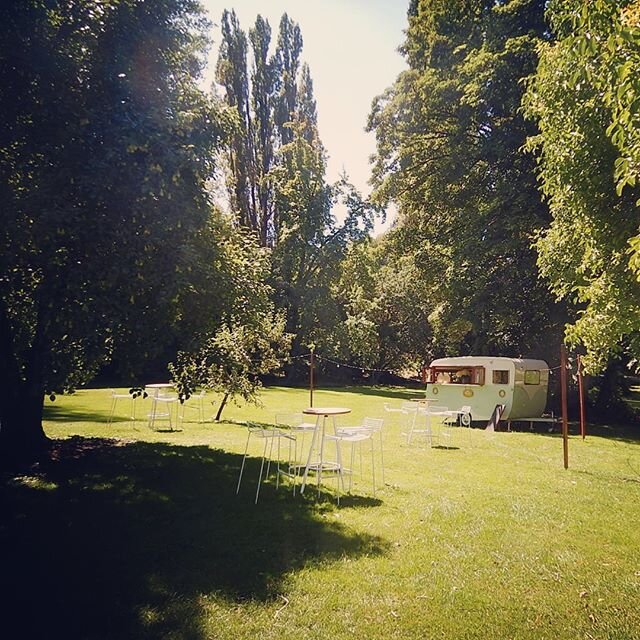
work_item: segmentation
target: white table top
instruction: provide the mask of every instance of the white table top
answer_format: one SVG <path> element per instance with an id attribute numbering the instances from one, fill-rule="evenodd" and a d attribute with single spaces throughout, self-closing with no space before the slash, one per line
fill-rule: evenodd
<path id="1" fill-rule="evenodd" d="M 342 407 L 312 407 L 312 408 L 303 409 L 303 413 L 309 415 L 323 415 L 321 416 L 340 415 L 351 413 L 351 409 L 346 408 Z"/>
<path id="2" fill-rule="evenodd" d="M 154 388 L 158 389 L 163 388 L 169 388 L 175 386 L 171 383 L 151 383 L 153 384 L 149 384 L 145 385 L 145 388 Z"/>

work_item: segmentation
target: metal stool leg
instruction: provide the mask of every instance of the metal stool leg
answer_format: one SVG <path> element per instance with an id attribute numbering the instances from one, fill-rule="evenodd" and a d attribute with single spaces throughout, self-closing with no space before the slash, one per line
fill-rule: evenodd
<path id="1" fill-rule="evenodd" d="M 246 445 L 245 448 L 245 452 L 243 458 L 239 475 L 237 487 L 236 492 L 236 496 L 239 492 L 242 478 L 248 451 L 249 441 L 251 436 L 251 432 L 249 430 L 247 437 Z"/>

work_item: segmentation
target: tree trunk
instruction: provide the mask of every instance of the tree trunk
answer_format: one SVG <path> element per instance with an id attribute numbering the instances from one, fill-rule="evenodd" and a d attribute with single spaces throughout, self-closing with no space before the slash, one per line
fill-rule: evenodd
<path id="1" fill-rule="evenodd" d="M 227 392 L 223 397 L 216 415 L 215 420 L 215 421 L 219 421 L 221 417 L 222 412 L 225 406 L 228 399 L 229 395 Z"/>
<path id="2" fill-rule="evenodd" d="M 39 384 L 24 382 L 14 348 L 12 331 L 8 319 L 5 305 L 0 300 L 0 466 L 4 467 L 36 459 L 46 445 L 47 440 L 42 427 L 42 415 L 44 400 L 44 387 Z M 35 368 L 32 363 L 31 370 Z"/>
<path id="3" fill-rule="evenodd" d="M 19 393 L 2 392 L 2 408 L 0 414 L 0 465 L 4 467 L 36 460 L 46 449 L 49 441 L 44 432 L 42 425 L 44 394 L 43 390 L 30 388 L 22 384 Z"/>
<path id="4" fill-rule="evenodd" d="M 300 322 L 300 308 L 297 300 L 297 296 L 293 291 L 289 291 L 289 296 L 285 330 L 289 333 L 293 334 L 294 337 L 292 341 L 290 352 L 293 356 L 297 356 L 303 353 L 302 346 L 303 335 L 299 326 Z M 286 380 L 287 384 L 291 384 L 305 378 L 307 374 L 307 368 L 302 369 L 303 362 L 299 360 L 294 360 L 292 365 L 286 368 Z"/>

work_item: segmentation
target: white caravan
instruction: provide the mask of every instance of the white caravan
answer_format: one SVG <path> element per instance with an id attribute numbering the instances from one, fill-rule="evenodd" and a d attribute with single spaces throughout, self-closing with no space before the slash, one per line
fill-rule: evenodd
<path id="1" fill-rule="evenodd" d="M 489 419 L 498 403 L 506 406 L 501 419 L 510 420 L 523 420 L 542 416 L 546 406 L 549 376 L 549 366 L 542 360 L 486 356 L 467 356 L 436 359 L 431 363 L 427 382 L 426 397 L 431 404 L 445 406 L 451 410 L 458 410 L 465 405 L 471 407 L 471 420 L 484 421 Z"/>

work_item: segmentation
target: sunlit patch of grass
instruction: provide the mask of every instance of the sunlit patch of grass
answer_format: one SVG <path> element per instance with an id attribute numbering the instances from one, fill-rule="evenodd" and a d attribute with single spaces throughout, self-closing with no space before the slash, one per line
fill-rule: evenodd
<path id="1" fill-rule="evenodd" d="M 43 478 L 36 476 L 16 476 L 11 481 L 15 486 L 20 485 L 32 489 L 48 491 L 53 491 L 58 488 L 58 485 L 54 482 L 49 481 Z"/>

